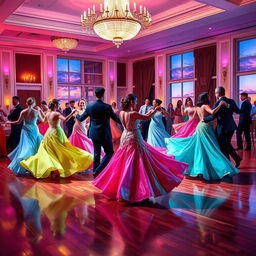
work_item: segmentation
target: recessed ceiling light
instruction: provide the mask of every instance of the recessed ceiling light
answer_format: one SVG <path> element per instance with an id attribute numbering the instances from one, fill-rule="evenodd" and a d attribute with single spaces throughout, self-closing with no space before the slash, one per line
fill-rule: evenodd
<path id="1" fill-rule="evenodd" d="M 209 27 L 208 30 L 212 30 L 212 27 Z"/>

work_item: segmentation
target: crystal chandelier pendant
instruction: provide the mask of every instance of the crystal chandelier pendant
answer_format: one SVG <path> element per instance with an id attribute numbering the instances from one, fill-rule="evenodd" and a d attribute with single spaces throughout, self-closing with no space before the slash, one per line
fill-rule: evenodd
<path id="1" fill-rule="evenodd" d="M 129 40 L 135 37 L 139 33 L 141 29 L 148 28 L 152 23 L 151 14 L 147 11 L 145 7 L 140 6 L 138 11 L 136 7 L 136 3 L 134 3 L 133 10 L 130 10 L 130 5 L 129 0 L 104 0 L 104 6 L 100 4 L 99 12 L 97 15 L 96 10 L 94 5 L 91 11 L 90 8 L 81 15 L 81 24 L 84 28 L 89 29 L 93 29 L 98 36 L 106 40 L 112 41 L 116 45 L 118 49 L 123 42 L 124 41 Z"/>

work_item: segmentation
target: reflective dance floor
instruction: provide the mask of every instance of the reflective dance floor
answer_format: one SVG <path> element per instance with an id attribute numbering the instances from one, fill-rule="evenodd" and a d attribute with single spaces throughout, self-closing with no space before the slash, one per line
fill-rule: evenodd
<path id="1" fill-rule="evenodd" d="M 244 160 L 241 165 L 240 174 L 233 178 L 233 183 L 207 183 L 198 180 L 184 179 L 180 186 L 167 195 L 157 198 L 156 204 L 148 203 L 141 205 L 130 205 L 123 202 L 110 201 L 95 188 L 91 184 L 92 174 L 75 175 L 67 179 L 55 179 L 35 180 L 31 178 L 18 178 L 7 169 L 8 159 L 0 159 L 0 255 L 11 256 L 52 255 L 77 256 L 84 255 L 117 256 L 142 255 L 146 256 L 183 255 L 256 255 L 256 151 L 240 153 Z"/>

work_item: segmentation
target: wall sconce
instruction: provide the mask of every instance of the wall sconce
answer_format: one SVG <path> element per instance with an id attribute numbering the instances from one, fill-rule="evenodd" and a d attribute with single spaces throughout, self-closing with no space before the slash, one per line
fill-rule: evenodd
<path id="1" fill-rule="evenodd" d="M 224 84 L 226 82 L 227 74 L 227 67 L 223 67 L 222 70 L 222 75 Z"/>
<path id="2" fill-rule="evenodd" d="M 36 79 L 35 75 L 29 73 L 27 74 L 22 75 L 23 82 L 27 82 L 32 83 L 36 81 Z"/>
<path id="3" fill-rule="evenodd" d="M 10 105 L 10 99 L 9 98 L 5 98 L 5 106 L 7 110 L 9 109 Z"/>
<path id="4" fill-rule="evenodd" d="M 3 74 L 4 72 L 4 84 L 6 89 L 8 89 L 9 81 L 9 68 L 7 67 L 5 67 L 4 70 Z"/>

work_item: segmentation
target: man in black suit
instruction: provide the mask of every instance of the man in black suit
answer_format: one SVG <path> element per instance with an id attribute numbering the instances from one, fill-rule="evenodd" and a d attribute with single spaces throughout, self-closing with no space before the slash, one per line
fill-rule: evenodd
<path id="1" fill-rule="evenodd" d="M 20 139 L 21 131 L 23 124 L 23 122 L 19 123 L 21 124 L 15 125 L 11 125 L 11 131 L 10 136 L 8 142 L 8 147 L 12 150 L 10 151 L 14 150 L 19 143 Z M 22 110 L 22 108 L 20 104 L 20 100 L 18 96 L 13 96 L 12 98 L 12 102 L 14 107 L 10 112 L 10 113 L 7 118 L 8 118 L 9 121 L 17 121 L 19 117 Z"/>
<path id="2" fill-rule="evenodd" d="M 73 127 L 75 123 L 75 119 L 76 118 L 72 117 L 65 123 L 67 130 L 67 137 L 69 138 L 71 135 L 73 131 Z M 73 110 L 74 108 L 75 110 L 75 102 L 76 101 L 72 100 L 69 102 L 70 106 L 65 108 L 65 110 L 63 112 L 64 116 L 68 116 Z"/>
<path id="3" fill-rule="evenodd" d="M 90 122 L 88 134 L 88 137 L 92 139 L 94 146 L 94 177 L 96 177 L 106 166 L 109 162 L 114 153 L 112 141 L 112 136 L 111 132 L 109 119 L 112 118 L 116 122 L 121 124 L 120 120 L 117 116 L 113 111 L 111 105 L 104 103 L 103 100 L 105 89 L 103 88 L 96 88 L 95 93 L 97 99 L 96 102 L 89 104 L 86 109 L 82 115 L 77 115 L 76 118 L 80 121 L 84 121 L 88 117 L 90 117 Z M 101 146 L 104 149 L 105 155 L 100 163 L 101 151 Z"/>
<path id="4" fill-rule="evenodd" d="M 239 121 L 237 131 L 237 150 L 243 150 L 242 135 L 243 131 L 244 133 L 247 146 L 245 150 L 247 151 L 251 151 L 251 141 L 250 130 L 250 126 L 252 122 L 251 117 L 251 110 L 252 106 L 248 99 L 248 94 L 244 92 L 240 94 L 240 98 L 242 102 L 242 103 L 240 111 Z"/>
<path id="5" fill-rule="evenodd" d="M 215 131 L 219 144 L 221 150 L 224 155 L 230 160 L 230 156 L 234 159 L 236 163 L 236 167 L 240 166 L 241 158 L 236 152 L 231 143 L 231 140 L 234 133 L 237 127 L 235 122 L 233 118 L 233 114 L 234 112 L 238 114 L 240 111 L 236 104 L 234 100 L 225 97 L 225 89 L 222 87 L 218 87 L 215 89 L 215 93 L 217 100 L 218 101 L 214 104 L 213 108 L 215 108 L 219 105 L 220 101 L 224 100 L 228 105 L 227 107 L 221 107 L 218 112 L 214 114 L 204 118 L 204 122 L 208 122 L 213 120 L 217 117 L 217 126 Z"/>

